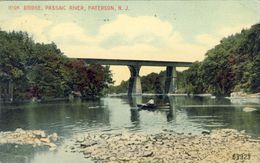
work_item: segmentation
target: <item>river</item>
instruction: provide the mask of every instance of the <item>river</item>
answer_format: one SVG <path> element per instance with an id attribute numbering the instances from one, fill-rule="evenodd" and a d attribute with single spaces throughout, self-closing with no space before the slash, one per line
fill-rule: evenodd
<path id="1" fill-rule="evenodd" d="M 260 137 L 260 104 L 252 102 L 230 101 L 229 99 L 221 98 L 199 97 L 175 96 L 140 96 L 128 97 L 122 96 L 120 97 L 106 97 L 93 101 L 79 101 L 81 100 L 70 101 L 22 104 L 0 105 L 0 131 L 13 131 L 19 128 L 30 130 L 40 129 L 52 133 L 56 132 L 61 138 L 58 144 L 58 149 L 54 151 L 50 151 L 46 148 L 35 148 L 25 145 L 18 146 L 10 144 L 0 145 L 0 159 L 1 163 L 10 162 L 39 163 L 51 162 L 60 163 L 73 162 L 77 163 L 86 162 L 90 162 L 90 160 L 84 159 L 83 154 L 67 152 L 66 146 L 73 142 L 73 139 L 85 132 L 135 132 L 158 133 L 164 130 L 171 130 L 178 133 L 191 134 L 199 134 L 203 131 L 208 131 L 218 128 L 230 128 L 240 130 L 245 130 L 245 133 L 255 137 Z M 152 98 L 160 108 L 153 110 L 139 110 L 136 104 L 145 103 Z M 246 112 L 243 110 L 246 106 L 257 110 L 250 112 Z"/>

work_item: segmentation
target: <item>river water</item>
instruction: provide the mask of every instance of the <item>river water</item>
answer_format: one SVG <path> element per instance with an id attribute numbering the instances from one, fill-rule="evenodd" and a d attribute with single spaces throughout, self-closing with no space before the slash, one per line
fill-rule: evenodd
<path id="1" fill-rule="evenodd" d="M 157 133 L 163 130 L 171 130 L 175 132 L 187 134 L 199 134 L 203 131 L 208 131 L 218 128 L 231 128 L 239 130 L 245 130 L 245 133 L 256 137 L 260 137 L 260 104 L 254 101 L 249 102 L 238 100 L 236 101 L 223 98 L 197 97 L 175 96 L 142 96 L 126 97 L 123 96 L 119 97 L 105 97 L 99 100 L 91 101 L 85 101 L 75 100 L 75 101 L 22 104 L 0 105 L 0 131 L 13 131 L 17 128 L 32 130 L 37 129 L 45 130 L 49 133 L 57 132 L 61 139 L 58 143 L 59 147 L 56 151 L 50 151 L 46 148 L 34 148 L 30 146 L 22 145 L 17 146 L 10 144 L 4 145 L 0 145 L 0 160 L 2 163 L 9 162 L 43 163 L 50 162 L 60 163 L 73 162 L 77 163 L 86 162 L 90 162 L 90 160 L 84 159 L 83 154 L 67 152 L 66 146 L 71 144 L 74 139 L 85 132 L 136 132 Z M 139 110 L 136 104 L 145 103 L 150 99 L 154 99 L 159 108 L 152 110 Z M 257 109 L 252 112 L 245 112 L 243 109 L 247 107 Z"/>

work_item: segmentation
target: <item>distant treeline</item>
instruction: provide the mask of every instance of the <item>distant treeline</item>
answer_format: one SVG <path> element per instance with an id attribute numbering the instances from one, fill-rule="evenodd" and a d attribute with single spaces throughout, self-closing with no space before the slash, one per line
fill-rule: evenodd
<path id="1" fill-rule="evenodd" d="M 46 97 L 66 97 L 72 94 L 84 97 L 89 97 L 100 96 L 108 86 L 109 84 L 113 83 L 112 76 L 109 67 L 104 67 L 100 65 L 86 65 L 83 61 L 75 59 L 70 59 L 63 55 L 61 51 L 54 43 L 46 44 L 34 42 L 32 38 L 28 36 L 28 34 L 24 32 L 7 32 L 0 30 L 0 80 L 1 86 L 10 81 L 14 84 L 14 99 L 27 99 L 33 97 L 41 98 Z"/>
<path id="2" fill-rule="evenodd" d="M 227 95 L 234 91 L 253 92 L 260 92 L 260 24 L 257 24 L 246 30 L 243 29 L 240 33 L 223 38 L 218 45 L 211 49 L 205 54 L 206 58 L 200 62 L 195 62 L 189 69 L 182 72 L 178 72 L 177 77 L 177 87 L 179 92 L 188 93 L 212 93 L 218 95 Z M 143 92 L 156 92 L 155 83 L 159 81 L 163 89 L 164 85 L 164 77 L 165 71 L 158 74 L 154 73 L 141 77 Z M 114 86 L 110 88 L 110 92 L 126 92 L 128 81 L 124 81 L 118 86 Z"/>
<path id="3" fill-rule="evenodd" d="M 141 77 L 142 92 L 145 93 L 164 93 L 165 83 L 165 71 L 161 71 L 160 73 L 151 73 L 147 75 Z M 123 81 L 117 86 L 110 86 L 108 90 L 109 93 L 127 93 L 128 85 L 129 80 L 125 81 Z M 179 93 L 180 92 L 184 92 L 183 87 L 182 88 L 183 84 L 181 83 L 183 80 L 183 73 L 177 71 L 177 79 L 175 84 L 176 84 Z M 178 87 L 181 86 L 180 88 Z"/>

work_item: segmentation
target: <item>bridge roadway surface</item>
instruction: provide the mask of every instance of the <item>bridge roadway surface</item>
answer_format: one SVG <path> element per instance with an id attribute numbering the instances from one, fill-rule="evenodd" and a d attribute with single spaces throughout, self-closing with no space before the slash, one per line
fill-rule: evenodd
<path id="1" fill-rule="evenodd" d="M 190 67 L 192 64 L 192 62 L 185 62 L 179 61 L 181 62 L 175 61 L 163 61 L 145 60 L 136 60 L 118 59 L 108 59 L 90 58 L 78 58 L 76 59 L 84 60 L 86 63 L 91 64 L 111 65 L 124 65 L 129 66 L 133 65 L 138 66 L 160 66 L 158 67 L 165 66 L 182 67 Z"/>

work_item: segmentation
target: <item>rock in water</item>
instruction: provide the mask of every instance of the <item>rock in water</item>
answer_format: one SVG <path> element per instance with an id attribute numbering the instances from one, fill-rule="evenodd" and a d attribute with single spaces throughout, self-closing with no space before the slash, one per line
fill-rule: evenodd
<path id="1" fill-rule="evenodd" d="M 143 157 L 151 157 L 153 154 L 154 153 L 150 151 L 146 151 L 143 153 Z"/>
<path id="2" fill-rule="evenodd" d="M 245 134 L 246 131 L 245 130 L 241 130 L 240 132 L 241 134 Z"/>
<path id="3" fill-rule="evenodd" d="M 246 107 L 242 109 L 244 110 L 242 111 L 247 112 L 251 112 L 257 110 L 254 108 Z"/>
<path id="4" fill-rule="evenodd" d="M 35 135 L 41 138 L 45 138 L 46 136 L 46 135 L 45 131 L 39 130 L 34 130 L 36 131 L 32 131 L 34 135 Z"/>
<path id="5" fill-rule="evenodd" d="M 79 137 L 77 139 L 78 144 L 79 143 L 81 143 L 85 141 L 85 137 L 83 136 Z"/>
<path id="6" fill-rule="evenodd" d="M 211 133 L 208 131 L 202 131 L 202 134 L 205 135 L 209 135 Z"/>
<path id="7" fill-rule="evenodd" d="M 20 147 L 17 145 L 24 145 L 26 144 L 34 146 L 32 147 L 41 146 L 49 146 L 50 148 L 50 150 L 54 150 L 58 147 L 53 143 L 50 142 L 58 139 L 58 135 L 55 133 L 51 135 L 48 135 L 44 132 L 46 131 L 38 130 L 24 130 L 20 128 L 18 128 L 14 131 L 0 132 L 0 144 L 7 144 L 5 143 L 15 144 L 15 148 L 16 148 Z"/>
<path id="8" fill-rule="evenodd" d="M 58 139 L 58 134 L 56 133 L 54 133 L 50 135 L 49 138 L 50 139 L 53 141 L 57 141 Z"/>
<path id="9" fill-rule="evenodd" d="M 47 138 L 41 138 L 40 141 L 46 143 L 50 143 L 50 140 Z"/>
<path id="10" fill-rule="evenodd" d="M 80 147 L 85 148 L 92 146 L 97 144 L 98 143 L 94 141 L 90 141 L 88 142 L 87 142 L 80 144 Z"/>
<path id="11" fill-rule="evenodd" d="M 47 144 L 49 147 L 50 152 L 51 151 L 56 150 L 57 146 L 53 143 L 49 143 Z"/>

